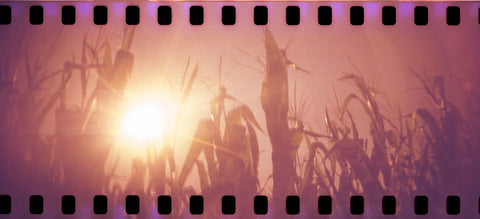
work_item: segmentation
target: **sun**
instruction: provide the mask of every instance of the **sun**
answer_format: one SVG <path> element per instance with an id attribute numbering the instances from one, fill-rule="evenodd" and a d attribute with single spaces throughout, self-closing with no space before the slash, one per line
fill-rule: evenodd
<path id="1" fill-rule="evenodd" d="M 158 101 L 145 101 L 143 102 L 130 104 L 124 116 L 120 133 L 124 135 L 136 138 L 138 140 L 147 140 L 152 139 L 161 138 L 164 133 L 167 132 L 170 127 L 172 115 L 171 107 L 166 104 L 162 104 Z"/>

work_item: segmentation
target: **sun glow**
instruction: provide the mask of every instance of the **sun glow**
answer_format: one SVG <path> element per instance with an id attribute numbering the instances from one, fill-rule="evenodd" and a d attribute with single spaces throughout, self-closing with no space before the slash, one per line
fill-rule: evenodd
<path id="1" fill-rule="evenodd" d="M 122 124 L 121 130 L 121 134 L 132 137 L 136 138 L 139 140 L 146 140 L 160 138 L 167 132 L 170 127 L 171 122 L 173 115 L 173 111 L 172 107 L 167 104 L 163 104 L 158 101 L 147 101 L 143 102 L 130 104 L 125 114 Z"/>

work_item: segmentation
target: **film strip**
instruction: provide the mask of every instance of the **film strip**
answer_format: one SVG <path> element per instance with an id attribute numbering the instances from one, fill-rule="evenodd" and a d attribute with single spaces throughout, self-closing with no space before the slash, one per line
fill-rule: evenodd
<path id="1" fill-rule="evenodd" d="M 74 25 L 76 20 L 76 9 L 74 5 L 69 5 L 67 3 L 61 7 L 61 22 L 65 25 Z M 42 5 L 34 4 L 29 7 L 29 22 L 33 25 L 42 25 L 44 18 L 44 9 Z M 104 5 L 95 5 L 93 8 L 93 23 L 97 25 L 106 25 L 108 22 L 108 8 Z M 136 5 L 128 5 L 125 9 L 125 23 L 128 25 L 138 25 L 140 22 L 140 8 Z M 236 21 L 236 7 L 231 5 L 224 5 L 221 10 L 221 21 L 223 25 L 234 25 Z M 195 5 L 189 7 L 189 23 L 192 25 L 202 25 L 204 18 L 204 8 L 200 5 Z M 289 25 L 299 25 L 300 21 L 300 7 L 294 5 L 285 7 L 285 22 Z M 396 7 L 392 5 L 387 5 L 382 7 L 381 12 L 381 20 L 384 25 L 395 25 L 396 21 Z M 169 5 L 158 6 L 157 15 L 157 20 L 159 25 L 170 25 L 172 21 L 172 9 Z M 447 25 L 460 25 L 460 8 L 454 4 L 451 6 L 447 6 L 445 10 L 446 22 Z M 254 25 L 267 25 L 268 21 L 268 7 L 264 5 L 254 6 Z M 350 6 L 350 23 L 353 25 L 364 25 L 364 16 L 365 10 L 363 6 Z M 420 5 L 414 7 L 414 21 L 415 25 L 428 25 L 428 7 Z M 318 24 L 323 25 L 330 25 L 332 22 L 332 6 L 318 6 Z M 11 23 L 12 11 L 11 6 L 7 5 L 0 5 L 1 18 L 0 24 L 7 25 Z"/>
<path id="2" fill-rule="evenodd" d="M 177 218 L 194 217 L 217 218 L 295 217 L 304 218 L 327 216 L 337 218 L 364 217 L 459 217 L 472 218 L 480 216 L 480 179 L 476 168 L 480 163 L 480 136 L 480 87 L 480 2 L 269 2 L 259 1 L 195 2 L 2 1 L 0 9 L 0 218 L 47 217 Z"/>
<path id="3" fill-rule="evenodd" d="M 253 202 L 251 211 L 256 215 L 266 215 L 268 212 L 268 196 L 255 196 Z M 221 211 L 223 215 L 233 215 L 237 212 L 236 205 L 236 200 L 235 196 L 227 195 L 222 197 L 221 202 Z M 172 203 L 171 196 L 163 195 L 157 197 L 157 212 L 161 215 L 168 215 L 172 214 Z M 93 198 L 93 213 L 97 215 L 104 215 L 108 213 L 108 198 L 103 195 L 98 195 Z M 134 195 L 130 195 L 125 198 L 125 214 L 136 215 L 140 213 L 140 200 L 138 196 Z M 196 195 L 189 198 L 189 213 L 193 215 L 202 215 L 204 211 L 204 202 L 202 196 Z M 414 201 L 413 212 L 417 215 L 427 215 L 429 210 L 428 201 L 428 196 L 415 196 Z M 70 215 L 75 214 L 76 210 L 75 203 L 75 197 L 71 195 L 64 195 L 61 199 L 61 213 L 65 215 Z M 446 198 L 445 215 L 460 215 L 460 198 L 457 196 L 449 196 Z M 287 196 L 285 202 L 286 215 L 299 215 L 300 211 L 300 198 L 297 196 Z M 396 200 L 395 196 L 384 196 L 382 199 L 381 211 L 383 215 L 396 215 Z M 42 195 L 32 195 L 29 199 L 29 213 L 34 215 L 43 213 L 44 200 Z M 364 214 L 364 198 L 361 196 L 352 196 L 350 199 L 349 209 L 350 215 L 360 215 Z M 318 196 L 318 215 L 328 215 L 332 214 L 332 198 L 329 196 Z M 1 214 L 10 214 L 12 210 L 11 201 L 11 197 L 3 194 L 0 198 L 2 205 Z"/>

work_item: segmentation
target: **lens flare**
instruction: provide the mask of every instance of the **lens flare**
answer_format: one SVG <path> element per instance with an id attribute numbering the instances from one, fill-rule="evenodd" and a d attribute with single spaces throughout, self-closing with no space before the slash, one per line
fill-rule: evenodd
<path id="1" fill-rule="evenodd" d="M 169 127 L 171 115 L 171 107 L 162 104 L 154 101 L 146 102 L 129 105 L 123 120 L 121 130 L 121 134 L 139 139 L 140 140 L 146 140 L 150 139 L 161 138 L 163 134 Z"/>

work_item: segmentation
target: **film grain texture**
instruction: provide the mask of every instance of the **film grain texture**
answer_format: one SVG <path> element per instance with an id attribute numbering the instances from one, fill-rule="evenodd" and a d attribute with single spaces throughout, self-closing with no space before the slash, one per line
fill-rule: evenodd
<path id="1" fill-rule="evenodd" d="M 390 215 L 405 219 L 423 214 L 430 218 L 479 216 L 480 114 L 480 31 L 479 2 L 132 2 L 88 1 L 82 2 L 0 1 L 0 217 L 15 218 L 39 216 L 50 218 L 66 217 L 91 218 L 98 215 L 113 218 L 224 218 L 288 217 L 309 218 L 327 215 L 336 218 L 348 218 L 359 214 L 369 218 Z"/>

